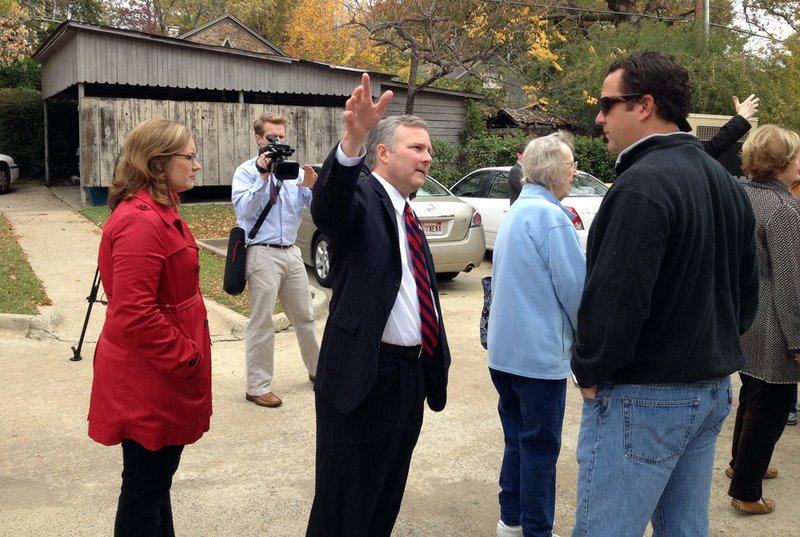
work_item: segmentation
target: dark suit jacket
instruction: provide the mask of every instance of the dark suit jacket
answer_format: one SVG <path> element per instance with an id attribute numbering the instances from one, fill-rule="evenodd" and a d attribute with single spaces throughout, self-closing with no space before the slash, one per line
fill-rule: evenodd
<path id="1" fill-rule="evenodd" d="M 702 143 L 705 152 L 717 160 L 721 156 L 749 131 L 751 127 L 750 123 L 740 115 L 735 115 L 709 140 Z"/>
<path id="2" fill-rule="evenodd" d="M 362 163 L 353 167 L 341 166 L 337 161 L 335 147 L 326 160 L 314 187 L 311 211 L 315 225 L 330 238 L 332 290 L 329 315 L 321 345 L 315 384 L 315 390 L 345 416 L 362 402 L 374 385 L 377 376 L 379 347 L 385 326 L 399 291 L 402 271 L 398 242 L 399 238 L 394 209 L 384 188 Z M 444 409 L 450 356 L 439 301 L 433 261 L 427 243 L 424 239 L 424 251 L 439 319 L 441 339 L 433 357 L 422 356 L 427 402 L 432 411 Z"/>
<path id="3" fill-rule="evenodd" d="M 522 169 L 518 160 L 512 167 L 509 173 L 508 179 L 510 199 L 510 205 L 514 203 L 520 195 L 522 186 L 521 180 L 522 176 Z"/>

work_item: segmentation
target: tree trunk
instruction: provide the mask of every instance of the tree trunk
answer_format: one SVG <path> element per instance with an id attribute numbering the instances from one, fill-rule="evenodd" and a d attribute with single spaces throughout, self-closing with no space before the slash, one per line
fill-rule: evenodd
<path id="1" fill-rule="evenodd" d="M 417 80 L 418 64 L 419 62 L 417 52 L 412 50 L 411 55 L 411 60 L 409 73 L 407 97 L 406 101 L 405 114 L 409 115 L 414 113 L 414 108 L 417 91 Z"/>

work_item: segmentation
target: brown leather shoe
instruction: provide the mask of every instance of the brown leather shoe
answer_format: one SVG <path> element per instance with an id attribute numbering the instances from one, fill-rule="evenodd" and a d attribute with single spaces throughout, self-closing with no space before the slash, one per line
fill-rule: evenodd
<path id="1" fill-rule="evenodd" d="M 770 466 L 766 471 L 762 478 L 763 479 L 775 479 L 778 475 L 778 470 Z M 729 466 L 725 471 L 725 475 L 732 480 L 734 472 L 733 468 Z"/>
<path id="2" fill-rule="evenodd" d="M 315 383 L 316 377 L 315 375 L 309 374 L 308 377 L 309 381 L 313 383 Z"/>
<path id="3" fill-rule="evenodd" d="M 744 501 L 733 498 L 731 502 L 732 507 L 738 511 L 750 514 L 767 514 L 772 513 L 775 509 L 776 505 L 774 500 L 770 498 L 761 498 L 759 501 L 751 502 Z"/>
<path id="4" fill-rule="evenodd" d="M 270 407 L 272 408 L 280 406 L 282 404 L 282 400 L 272 392 L 268 392 L 264 394 L 259 396 L 255 396 L 248 394 L 246 394 L 245 398 L 247 401 L 254 402 L 257 406 Z"/>

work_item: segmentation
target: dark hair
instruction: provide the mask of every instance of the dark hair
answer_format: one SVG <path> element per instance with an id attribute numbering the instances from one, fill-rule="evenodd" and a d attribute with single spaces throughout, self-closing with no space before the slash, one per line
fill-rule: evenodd
<path id="1" fill-rule="evenodd" d="M 526 143 L 520 143 L 515 146 L 515 153 L 520 154 L 524 153 L 525 150 L 528 144 Z"/>
<path id="2" fill-rule="evenodd" d="M 690 111 L 691 105 L 691 86 L 687 70 L 683 67 L 671 56 L 658 52 L 641 52 L 615 62 L 609 67 L 608 75 L 618 70 L 623 70 L 621 91 L 625 94 L 632 94 L 651 95 L 656 105 L 656 115 L 667 121 L 675 123 L 683 130 L 690 130 L 686 118 Z"/>

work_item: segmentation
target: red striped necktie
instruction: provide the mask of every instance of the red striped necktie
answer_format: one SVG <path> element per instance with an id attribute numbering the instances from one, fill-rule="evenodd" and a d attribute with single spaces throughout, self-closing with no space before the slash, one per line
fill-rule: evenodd
<path id="1" fill-rule="evenodd" d="M 416 283 L 421 325 L 422 346 L 429 356 L 433 356 L 439 340 L 439 324 L 432 294 L 427 266 L 423 251 L 423 239 L 418 220 L 408 204 L 406 202 L 404 212 L 407 237 L 413 268 L 414 278 Z"/>

